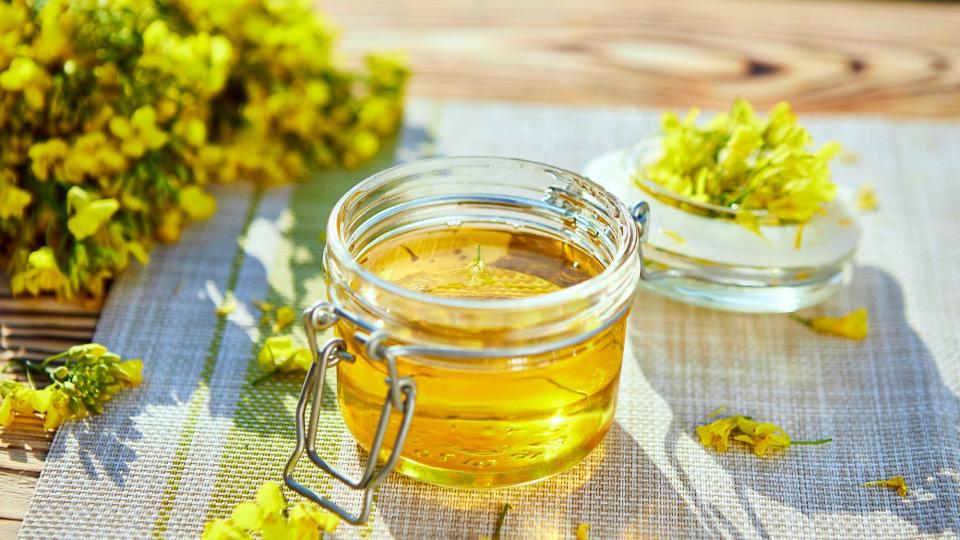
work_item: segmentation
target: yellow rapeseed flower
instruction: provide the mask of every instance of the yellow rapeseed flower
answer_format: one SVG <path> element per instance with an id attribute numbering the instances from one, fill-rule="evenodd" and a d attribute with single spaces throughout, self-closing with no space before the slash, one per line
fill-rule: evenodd
<path id="1" fill-rule="evenodd" d="M 758 457 L 762 457 L 772 450 L 785 450 L 793 444 L 810 445 L 825 444 L 833 439 L 827 439 L 812 441 L 792 441 L 789 435 L 781 428 L 771 423 L 762 423 L 745 416 L 735 415 L 712 421 L 708 424 L 697 426 L 695 429 L 702 445 L 708 448 L 712 448 L 719 452 L 725 452 L 728 448 L 731 439 L 748 445 Z"/>
<path id="2" fill-rule="evenodd" d="M 224 317 L 232 313 L 237 309 L 238 305 L 236 301 L 233 297 L 227 297 L 216 309 L 216 314 L 220 317 Z"/>
<path id="3" fill-rule="evenodd" d="M 29 108 L 37 111 L 43 109 L 45 102 L 45 92 L 52 84 L 49 74 L 31 59 L 24 57 L 16 57 L 11 63 L 7 69 L 0 74 L 0 89 L 13 92 L 21 92 Z"/>
<path id="4" fill-rule="evenodd" d="M 271 372 L 277 370 L 284 373 L 293 371 L 297 369 L 308 370 L 312 362 L 312 356 L 308 348 L 297 346 L 291 336 L 271 336 L 266 339 L 258 355 L 258 361 L 265 370 Z"/>
<path id="5" fill-rule="evenodd" d="M 791 443 L 789 435 L 782 429 L 770 423 L 759 423 L 740 416 L 737 420 L 737 424 L 740 434 L 733 436 L 734 440 L 747 443 L 752 446 L 755 454 L 761 457 L 766 454 L 769 449 L 785 449 L 789 447 Z"/>
<path id="6" fill-rule="evenodd" d="M 51 138 L 46 141 L 35 143 L 29 148 L 28 155 L 31 161 L 31 170 L 37 179 L 43 181 L 48 179 L 51 168 L 61 163 L 67 155 L 68 151 L 68 147 L 65 141 L 59 138 Z"/>
<path id="7" fill-rule="evenodd" d="M 253 302 L 260 311 L 265 314 L 272 312 L 276 308 L 273 304 L 269 302 L 260 300 L 253 300 Z"/>
<path id="8" fill-rule="evenodd" d="M 296 311 L 289 307 L 280 307 L 275 314 L 275 322 L 273 326 L 273 331 L 276 333 L 280 332 L 286 329 L 296 321 L 298 315 Z"/>
<path id="9" fill-rule="evenodd" d="M 856 203 L 859 210 L 865 212 L 874 211 L 877 207 L 877 199 L 874 187 L 869 185 L 865 185 L 860 187 L 857 193 Z"/>
<path id="10" fill-rule="evenodd" d="M 35 295 L 42 291 L 55 291 L 65 283 L 65 278 L 58 265 L 52 249 L 48 247 L 44 247 L 30 253 L 27 259 L 27 264 L 25 270 L 13 275 L 11 279 L 11 287 L 14 295 L 25 291 Z"/>
<path id="11" fill-rule="evenodd" d="M 201 536 L 202 540 L 230 540 L 252 538 L 254 534 L 261 538 L 281 540 L 317 540 L 321 532 L 333 532 L 339 523 L 339 518 L 309 502 L 299 502 L 291 507 L 284 496 L 280 485 L 274 482 L 267 482 L 258 489 L 254 502 L 243 502 L 236 506 L 232 512 L 230 518 L 212 521 L 207 523 Z"/>
<path id="12" fill-rule="evenodd" d="M 191 185 L 179 190 L 178 199 L 180 206 L 191 219 L 196 220 L 206 220 L 216 212 L 216 199 L 212 196 L 204 191 L 199 186 Z"/>
<path id="13" fill-rule="evenodd" d="M 66 420 L 83 418 L 92 413 L 100 413 L 103 409 L 103 404 L 123 388 L 135 386 L 142 382 L 142 362 L 138 360 L 124 361 L 101 345 L 93 343 L 73 347 L 38 364 L 31 362 L 24 362 L 26 370 L 45 372 L 53 382 L 46 387 L 40 389 L 10 380 L 0 380 L 0 425 L 9 425 L 16 415 L 42 416 L 45 430 L 53 431 Z M 64 360 L 63 365 L 48 365 L 52 360 Z"/>
<path id="14" fill-rule="evenodd" d="M 22 218 L 24 214 L 24 210 L 29 206 L 33 199 L 33 195 L 29 192 L 14 185 L 15 177 L 8 171 L 0 170 L 0 219 L 17 218 Z"/>
<path id="15" fill-rule="evenodd" d="M 94 234 L 107 222 L 120 207 L 119 202 L 113 198 L 94 199 L 90 194 L 78 186 L 74 186 L 67 192 L 67 205 L 70 216 L 67 223 L 68 229 L 78 240 L 82 240 Z"/>
<path id="16" fill-rule="evenodd" d="M 578 525 L 576 532 L 576 540 L 589 540 L 589 531 L 590 525 L 586 523 L 582 523 Z"/>
<path id="17" fill-rule="evenodd" d="M 168 135 L 156 125 L 156 111 L 152 106 L 146 105 L 137 109 L 129 120 L 123 117 L 115 116 L 109 121 L 110 132 L 121 141 L 120 149 L 125 155 L 135 158 L 139 158 L 148 150 L 155 150 L 161 148 L 168 140 Z"/>
<path id="18" fill-rule="evenodd" d="M 808 319 L 795 314 L 790 315 L 793 319 L 804 324 L 819 333 L 856 340 L 862 340 L 867 337 L 869 328 L 867 308 L 859 308 L 841 317 L 815 317 Z"/>
<path id="19" fill-rule="evenodd" d="M 887 488 L 896 490 L 897 494 L 902 497 L 906 497 L 909 492 L 909 488 L 903 476 L 896 476 L 886 480 L 882 480 L 866 482 L 862 484 L 865 487 L 876 487 Z"/>
<path id="20" fill-rule="evenodd" d="M 127 164 L 123 154 L 114 147 L 102 131 L 93 131 L 79 136 L 70 147 L 63 164 L 58 170 L 59 180 L 72 183 L 80 183 L 88 176 L 101 176 L 116 173 L 124 170 Z"/>
<path id="21" fill-rule="evenodd" d="M 168 243 L 176 242 L 179 238 L 182 229 L 183 215 L 178 209 L 168 209 L 162 216 L 158 225 L 157 232 L 157 236 L 160 241 Z"/>
<path id="22" fill-rule="evenodd" d="M 731 434 L 737 426 L 736 421 L 737 417 L 720 418 L 714 421 L 709 424 L 696 427 L 696 432 L 699 437 L 701 444 L 709 448 L 712 448 L 719 452 L 726 452 L 728 447 Z"/>

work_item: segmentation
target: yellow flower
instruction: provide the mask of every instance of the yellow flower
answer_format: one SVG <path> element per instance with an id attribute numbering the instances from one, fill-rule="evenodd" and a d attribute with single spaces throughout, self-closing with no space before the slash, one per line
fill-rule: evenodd
<path id="1" fill-rule="evenodd" d="M 182 213 L 175 209 L 170 209 L 164 213 L 160 221 L 157 231 L 157 236 L 160 241 L 168 243 L 176 242 L 179 238 L 182 226 Z"/>
<path id="2" fill-rule="evenodd" d="M 206 124 L 200 118 L 186 118 L 176 122 L 174 126 L 174 132 L 183 139 L 190 145 L 196 148 L 201 148 L 206 141 L 207 135 Z"/>
<path id="3" fill-rule="evenodd" d="M 737 426 L 741 434 L 733 436 L 734 440 L 744 442 L 752 446 L 755 454 L 761 457 L 770 449 L 786 449 L 790 446 L 791 442 L 789 435 L 779 427 L 769 423 L 759 423 L 740 416 L 737 420 Z"/>
<path id="4" fill-rule="evenodd" d="M 258 308 L 264 314 L 272 312 L 276 308 L 273 304 L 269 302 L 258 300 L 253 300 L 253 302 Z"/>
<path id="5" fill-rule="evenodd" d="M 78 183 L 82 182 L 86 176 L 98 176 L 122 171 L 126 166 L 126 161 L 123 155 L 113 147 L 103 132 L 95 131 L 80 136 L 74 142 L 67 154 L 62 166 L 62 170 L 58 170 L 59 179 L 67 182 Z"/>
<path id="6" fill-rule="evenodd" d="M 697 426 L 696 431 L 700 439 L 701 444 L 709 448 L 712 448 L 719 452 L 725 452 L 728 448 L 730 436 L 737 424 L 736 421 L 737 417 L 729 417 L 716 420 L 706 425 Z"/>
<path id="7" fill-rule="evenodd" d="M 232 313 L 236 310 L 238 306 L 236 300 L 231 296 L 229 296 L 217 307 L 216 312 L 218 316 L 223 317 L 228 315 Z"/>
<path id="8" fill-rule="evenodd" d="M 124 361 L 118 364 L 117 368 L 120 374 L 132 385 L 140 385 L 143 381 L 143 377 L 142 373 L 143 367 L 143 362 L 137 359 Z"/>
<path id="9" fill-rule="evenodd" d="M 297 317 L 297 314 L 295 310 L 289 307 L 281 307 L 276 311 L 275 318 L 275 322 L 273 326 L 273 331 L 276 333 L 283 331 L 296 321 Z"/>
<path id="10" fill-rule="evenodd" d="M 137 109 L 129 120 L 123 117 L 117 116 L 111 119 L 109 125 L 111 133 L 121 141 L 121 150 L 125 155 L 136 158 L 140 157 L 148 150 L 156 150 L 165 145 L 168 139 L 168 135 L 156 125 L 156 110 L 151 106 L 147 105 Z"/>
<path id="11" fill-rule="evenodd" d="M 32 202 L 33 198 L 31 193 L 14 185 L 15 178 L 12 172 L 4 170 L 0 172 L 0 219 L 19 218 L 23 218 L 25 208 Z"/>
<path id="12" fill-rule="evenodd" d="M 213 215 L 216 210 L 216 199 L 197 186 L 192 185 L 181 189 L 178 195 L 178 200 L 181 207 L 192 220 L 204 220 Z"/>
<path id="13" fill-rule="evenodd" d="M 68 213 L 72 214 L 67 223 L 68 229 L 78 240 L 82 240 L 94 234 L 107 222 L 120 207 L 119 202 L 113 198 L 93 199 L 91 195 L 78 186 L 74 186 L 67 192 L 67 203 Z"/>
<path id="14" fill-rule="evenodd" d="M 867 212 L 875 210 L 877 207 L 877 201 L 875 189 L 869 185 L 864 185 L 859 188 L 856 200 L 857 208 L 862 211 Z"/>
<path id="15" fill-rule="evenodd" d="M 590 525 L 586 523 L 582 523 L 578 525 L 576 532 L 576 540 L 589 540 L 589 531 Z"/>
<path id="16" fill-rule="evenodd" d="M 251 538 L 248 534 L 233 525 L 231 520 L 227 519 L 222 519 L 206 523 L 204 530 L 201 536 L 201 540 L 245 540 Z"/>
<path id="17" fill-rule="evenodd" d="M 279 484 L 274 482 L 267 482 L 259 488 L 255 497 L 257 506 L 264 513 L 268 515 L 280 515 L 284 510 L 286 506 L 286 501 Z"/>
<path id="18" fill-rule="evenodd" d="M 860 308 L 840 317 L 836 318 L 832 317 L 815 317 L 807 319 L 795 314 L 790 315 L 792 318 L 808 326 L 816 332 L 856 340 L 862 340 L 866 338 L 868 334 L 868 312 L 866 308 Z"/>
<path id="19" fill-rule="evenodd" d="M 58 138 L 51 138 L 46 141 L 33 144 L 28 151 L 28 155 L 31 161 L 31 169 L 35 177 L 42 181 L 48 180 L 50 168 L 62 162 L 68 153 L 68 147 L 65 141 Z"/>
<path id="20" fill-rule="evenodd" d="M 333 532 L 340 520 L 334 515 L 310 503 L 301 502 L 289 507 L 279 484 L 272 482 L 267 482 L 259 488 L 255 498 L 256 502 L 243 502 L 235 507 L 230 518 L 218 520 L 207 523 L 201 538 L 205 540 L 230 540 L 251 538 L 253 534 L 266 539 L 277 540 L 315 540 L 319 538 L 319 532 Z"/>
<path id="21" fill-rule="evenodd" d="M 101 345 L 93 343 L 73 347 L 38 364 L 29 363 L 28 369 L 42 369 L 54 381 L 43 389 L 37 389 L 22 383 L 0 380 L 0 425 L 10 425 L 15 415 L 29 415 L 42 416 L 45 430 L 53 431 L 69 419 L 76 419 L 102 411 L 103 403 L 123 388 L 142 383 L 142 362 L 138 360 L 123 361 Z M 64 364 L 47 366 L 51 360 L 65 359 Z"/>
<path id="22" fill-rule="evenodd" d="M 725 452 L 728 448 L 730 439 L 749 445 L 757 456 L 762 457 L 772 450 L 780 449 L 785 450 L 793 444 L 808 445 L 817 445 L 832 442 L 832 438 L 814 441 L 792 441 L 789 435 L 781 428 L 771 423 L 763 423 L 757 422 L 748 417 L 737 415 L 718 419 L 708 424 L 696 427 L 696 432 L 700 439 L 701 444 L 708 448 L 712 448 L 720 452 Z"/>
<path id="23" fill-rule="evenodd" d="M 300 502 L 289 509 L 289 516 L 291 521 L 298 522 L 304 522 L 308 520 L 313 523 L 314 530 L 318 527 L 324 532 L 333 532 L 339 524 L 339 519 L 336 515 L 326 511 L 315 505 L 307 502 Z"/>
<path id="24" fill-rule="evenodd" d="M 150 258 L 147 250 L 142 243 L 135 241 L 126 242 L 126 247 L 129 253 L 133 255 L 141 265 L 145 265 L 149 263 Z"/>
<path id="25" fill-rule="evenodd" d="M 308 348 L 296 346 L 292 337 L 288 336 L 271 336 L 266 339 L 258 356 L 258 361 L 263 368 L 268 371 L 278 370 L 285 373 L 299 369 L 308 370 L 312 362 L 312 356 Z"/>
<path id="26" fill-rule="evenodd" d="M 9 396 L 4 398 L 0 404 L 0 426 L 7 427 L 13 423 L 15 417 L 15 413 L 13 407 L 13 396 Z"/>
<path id="27" fill-rule="evenodd" d="M 26 291 L 33 295 L 37 295 L 41 291 L 54 291 L 65 283 L 65 278 L 58 265 L 53 250 L 49 247 L 44 247 L 30 253 L 27 259 L 26 269 L 11 278 L 11 284 L 14 294 Z"/>
<path id="28" fill-rule="evenodd" d="M 0 90 L 22 92 L 28 106 L 32 109 L 38 111 L 44 108 L 45 100 L 45 91 L 52 85 L 51 80 L 47 72 L 35 63 L 31 58 L 19 57 L 13 59 L 7 70 L 0 73 Z"/>
<path id="29" fill-rule="evenodd" d="M 862 484 L 865 487 L 877 487 L 895 489 L 899 496 L 905 497 L 909 494 L 909 489 L 903 476 L 896 476 L 886 480 L 882 480 L 866 482 Z"/>

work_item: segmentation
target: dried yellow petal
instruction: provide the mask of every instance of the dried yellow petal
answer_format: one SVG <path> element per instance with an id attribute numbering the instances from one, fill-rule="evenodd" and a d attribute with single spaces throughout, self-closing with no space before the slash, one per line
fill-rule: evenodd
<path id="1" fill-rule="evenodd" d="M 660 232 L 665 236 L 669 238 L 675 242 L 680 245 L 684 245 L 686 242 L 685 238 L 676 232 L 669 229 L 660 229 Z"/>
<path id="2" fill-rule="evenodd" d="M 273 332 L 281 332 L 290 326 L 297 318 L 297 312 L 293 309 L 289 307 L 281 307 L 276 312 L 275 319 L 275 323 L 273 327 Z"/>
<path id="3" fill-rule="evenodd" d="M 814 317 L 809 320 L 792 313 L 792 318 L 808 326 L 816 332 L 856 340 L 862 340 L 867 337 L 869 329 L 868 312 L 866 308 L 860 308 L 840 317 Z"/>
<path id="4" fill-rule="evenodd" d="M 885 480 L 881 480 L 866 482 L 862 484 L 865 487 L 877 487 L 893 489 L 896 491 L 899 496 L 906 497 L 909 492 L 909 488 L 903 476 L 896 476 Z"/>
<path id="5" fill-rule="evenodd" d="M 216 314 L 221 317 L 226 316 L 234 312 L 238 308 L 235 298 L 229 297 L 222 302 L 216 309 Z"/>
<path id="6" fill-rule="evenodd" d="M 231 515 L 231 519 L 236 526 L 246 530 L 257 529 L 262 525 L 263 517 L 262 512 L 257 503 L 251 502 L 244 502 L 235 507 Z"/>
<path id="7" fill-rule="evenodd" d="M 859 188 L 857 195 L 856 202 L 857 208 L 861 211 L 867 212 L 875 210 L 877 207 L 877 199 L 875 189 L 869 185 L 864 185 Z"/>
<path id="8" fill-rule="evenodd" d="M 286 501 L 279 484 L 275 482 L 267 482 L 260 487 L 256 495 L 256 503 L 260 510 L 265 514 L 281 514 L 286 506 Z"/>
<path id="9" fill-rule="evenodd" d="M 268 371 L 278 370 L 285 373 L 298 369 L 308 370 L 312 362 L 312 356 L 308 348 L 297 346 L 291 336 L 271 336 L 266 339 L 258 355 L 258 361 L 262 368 Z"/>
<path id="10" fill-rule="evenodd" d="M 729 445 L 730 440 L 744 443 L 749 446 L 757 456 L 762 457 L 772 450 L 784 450 L 795 444 L 815 445 L 829 443 L 832 439 L 826 439 L 815 441 L 792 441 L 789 435 L 781 428 L 771 423 L 758 422 L 746 416 L 736 415 L 714 420 L 708 424 L 697 426 L 695 429 L 703 446 L 714 449 L 719 452 L 725 452 Z"/>
<path id="11" fill-rule="evenodd" d="M 276 307 L 271 303 L 264 301 L 257 300 L 253 300 L 254 305 L 263 313 L 267 313 L 272 312 Z"/>

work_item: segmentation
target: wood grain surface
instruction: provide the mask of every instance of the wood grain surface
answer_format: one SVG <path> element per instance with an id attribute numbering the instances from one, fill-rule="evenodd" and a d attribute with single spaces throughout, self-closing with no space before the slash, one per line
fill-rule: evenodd
<path id="1" fill-rule="evenodd" d="M 762 108 L 787 99 L 798 111 L 820 113 L 866 113 L 889 116 L 960 119 L 960 3 L 737 0 L 553 0 L 540 2 L 509 0 L 328 0 L 320 5 L 343 31 L 342 49 L 346 58 L 358 58 L 363 50 L 390 48 L 407 50 L 416 76 L 411 81 L 411 95 L 428 97 L 636 105 L 642 106 L 724 108 L 735 96 L 746 96 Z M 0 369 L 11 358 L 39 359 L 91 339 L 101 304 L 59 304 L 50 299 L 12 299 L 0 284 Z M 44 432 L 39 420 L 19 420 L 0 434 L 0 539 L 15 536 L 37 481 L 52 436 Z"/>
<path id="2" fill-rule="evenodd" d="M 787 99 L 800 111 L 960 118 L 960 3 L 737 0 L 556 0 L 545 2 L 506 0 L 397 0 L 386 2 L 369 0 L 327 1 L 320 3 L 343 30 L 343 47 L 350 53 L 379 48 L 400 48 L 409 51 L 415 73 L 412 94 L 438 97 L 642 105 L 647 106 L 725 108 L 735 96 L 747 97 L 763 108 Z"/>

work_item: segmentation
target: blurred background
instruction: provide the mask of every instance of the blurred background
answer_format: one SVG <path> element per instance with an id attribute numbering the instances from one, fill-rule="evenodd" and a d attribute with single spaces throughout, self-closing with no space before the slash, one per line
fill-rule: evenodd
<path id="1" fill-rule="evenodd" d="M 960 2 L 713 0 L 556 0 L 552 1 L 466 0 L 328 0 L 319 5 L 343 31 L 342 51 L 348 53 L 387 48 L 408 49 L 414 73 L 409 92 L 414 96 L 684 107 L 725 108 L 735 96 L 747 97 L 762 110 L 780 100 L 789 100 L 799 112 L 861 113 L 936 118 L 960 116 Z"/>

